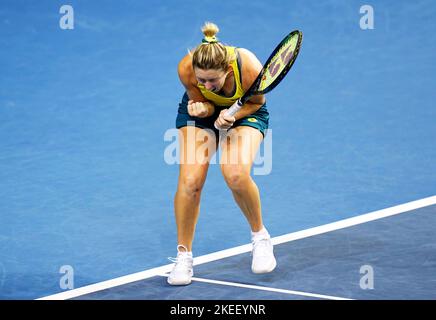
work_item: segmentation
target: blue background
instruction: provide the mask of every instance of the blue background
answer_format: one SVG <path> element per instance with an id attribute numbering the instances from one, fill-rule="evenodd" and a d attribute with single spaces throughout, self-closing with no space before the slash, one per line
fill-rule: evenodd
<path id="1" fill-rule="evenodd" d="M 299 57 L 286 79 L 267 96 L 273 137 L 273 170 L 268 176 L 254 176 L 261 192 L 264 222 L 273 237 L 433 195 L 436 187 L 435 100 L 436 3 L 432 0 L 367 2 L 339 0 L 319 1 L 122 1 L 68 1 L 74 8 L 75 30 L 62 30 L 59 26 L 61 1 L 7 1 L 0 4 L 0 299 L 31 299 L 62 291 L 59 286 L 59 267 L 70 264 L 74 269 L 76 287 L 166 264 L 166 257 L 175 255 L 176 245 L 173 199 L 177 184 L 178 166 L 166 164 L 163 157 L 168 142 L 164 141 L 164 132 L 174 127 L 177 108 L 184 91 L 177 77 L 177 64 L 187 51 L 200 43 L 202 36 L 200 29 L 205 21 L 214 21 L 220 28 L 219 38 L 225 43 L 250 49 L 263 63 L 278 42 L 293 29 L 303 30 L 304 40 Z M 250 242 L 249 228 L 222 179 L 218 165 L 211 165 L 204 191 L 194 246 L 196 256 Z M 371 3 L 375 14 L 375 30 L 361 30 L 359 7 Z"/>

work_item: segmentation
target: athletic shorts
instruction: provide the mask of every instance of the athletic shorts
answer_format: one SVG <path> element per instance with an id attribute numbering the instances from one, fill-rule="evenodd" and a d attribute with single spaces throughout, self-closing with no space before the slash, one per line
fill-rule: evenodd
<path id="1" fill-rule="evenodd" d="M 186 126 L 195 124 L 195 126 L 204 129 L 212 129 L 218 137 L 219 132 L 214 126 L 214 122 L 218 117 L 221 110 L 229 107 L 223 107 L 215 106 L 215 113 L 211 116 L 205 118 L 201 118 L 190 116 L 188 113 L 187 107 L 189 98 L 185 91 L 181 103 L 179 104 L 178 113 L 176 120 L 176 128 L 181 128 Z M 261 132 L 263 136 L 265 136 L 269 121 L 269 114 L 267 110 L 266 103 L 261 108 L 254 113 L 236 121 L 235 122 L 232 127 L 245 126 L 253 127 Z"/>

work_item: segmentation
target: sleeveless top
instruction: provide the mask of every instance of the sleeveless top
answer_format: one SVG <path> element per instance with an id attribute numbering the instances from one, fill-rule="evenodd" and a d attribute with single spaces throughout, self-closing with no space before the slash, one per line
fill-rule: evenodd
<path id="1" fill-rule="evenodd" d="M 243 96 L 244 92 L 242 88 L 241 78 L 240 61 L 239 56 L 237 56 L 236 48 L 234 47 L 226 46 L 226 50 L 231 56 L 235 56 L 237 57 L 231 64 L 233 71 L 235 83 L 236 88 L 233 96 L 229 97 L 222 96 L 207 90 L 204 85 L 198 82 L 197 86 L 200 90 L 202 94 L 205 98 L 213 103 L 217 106 L 225 106 L 227 107 L 233 105 L 239 98 Z"/>

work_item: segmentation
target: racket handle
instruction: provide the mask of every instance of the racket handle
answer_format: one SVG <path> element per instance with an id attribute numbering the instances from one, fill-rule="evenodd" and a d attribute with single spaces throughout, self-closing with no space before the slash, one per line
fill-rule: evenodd
<path id="1" fill-rule="evenodd" d="M 233 116 L 241 109 L 243 104 L 242 104 L 240 100 L 239 99 L 226 111 L 225 115 L 228 116 Z M 214 125 L 216 129 L 220 130 L 221 129 L 217 127 L 216 124 Z"/>
<path id="2" fill-rule="evenodd" d="M 233 116 L 241 109 L 242 105 L 241 101 L 238 99 L 226 112 L 226 116 Z"/>

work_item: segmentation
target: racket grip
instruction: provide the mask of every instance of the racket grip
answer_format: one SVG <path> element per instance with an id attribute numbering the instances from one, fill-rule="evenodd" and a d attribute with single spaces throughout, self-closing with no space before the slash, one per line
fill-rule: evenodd
<path id="1" fill-rule="evenodd" d="M 239 99 L 226 111 L 225 115 L 228 116 L 233 116 L 242 108 L 242 104 L 240 100 Z M 221 129 L 217 127 L 216 124 L 214 125 L 216 129 L 220 130 Z"/>
<path id="2" fill-rule="evenodd" d="M 241 109 L 242 105 L 241 101 L 238 99 L 226 112 L 226 116 L 233 116 Z"/>

